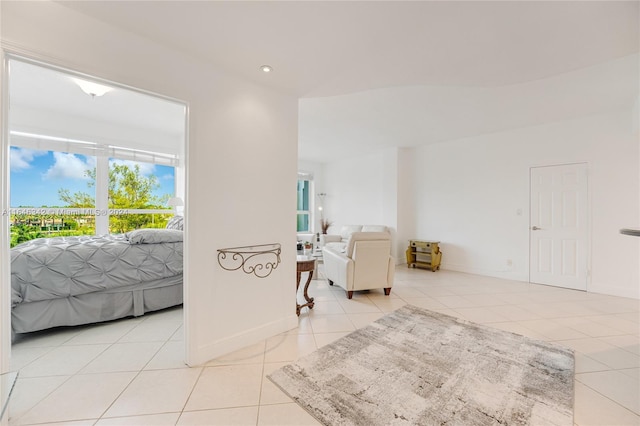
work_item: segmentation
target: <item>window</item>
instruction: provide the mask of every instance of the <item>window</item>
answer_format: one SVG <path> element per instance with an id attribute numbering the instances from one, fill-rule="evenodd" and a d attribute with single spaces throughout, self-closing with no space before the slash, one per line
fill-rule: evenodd
<path id="1" fill-rule="evenodd" d="M 11 102 L 8 118 L 10 154 L 10 211 L 2 213 L 10 215 L 12 227 L 12 245 L 38 237 L 117 233 L 145 227 L 163 227 L 175 211 L 168 206 L 169 197 L 184 197 L 185 182 L 184 153 L 186 107 L 180 102 L 153 96 L 113 84 L 101 85 L 107 89 L 104 97 L 86 91 L 84 83 L 100 83 L 75 74 L 11 58 L 9 62 L 9 90 Z"/>
<path id="2" fill-rule="evenodd" d="M 37 150 L 18 146 L 10 146 L 10 177 L 12 246 L 28 240 L 41 237 L 87 235 L 106 233 L 122 233 L 135 229 L 155 227 L 160 228 L 165 227 L 173 212 L 167 208 L 167 201 L 175 192 L 175 167 L 166 165 L 66 152 Z M 100 179 L 103 164 L 108 164 L 107 179 Z M 99 229 L 101 220 L 108 229 Z"/>
<path id="3" fill-rule="evenodd" d="M 311 232 L 311 226 L 312 220 L 310 203 L 311 197 L 311 182 L 310 176 L 299 174 L 297 185 L 297 232 Z"/>
<path id="4" fill-rule="evenodd" d="M 10 151 L 10 173 L 11 213 L 10 217 L 11 229 L 11 247 L 31 239 L 50 236 L 86 235 L 95 233 L 95 214 L 92 214 L 95 206 L 95 188 L 90 185 L 91 177 L 88 171 L 95 169 L 96 157 L 92 156 L 55 151 L 47 151 L 11 146 Z"/>
<path id="5" fill-rule="evenodd" d="M 108 193 L 109 233 L 123 233 L 134 229 L 149 228 L 164 228 L 173 213 L 166 211 L 168 201 L 175 191 L 175 168 L 170 166 L 110 158 L 109 163 L 109 188 Z"/>

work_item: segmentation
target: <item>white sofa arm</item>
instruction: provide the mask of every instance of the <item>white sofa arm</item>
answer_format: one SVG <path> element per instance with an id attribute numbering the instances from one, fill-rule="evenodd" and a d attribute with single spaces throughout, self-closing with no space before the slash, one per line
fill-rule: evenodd
<path id="1" fill-rule="evenodd" d="M 353 285 L 354 266 L 354 261 L 343 254 L 330 249 L 324 248 L 323 253 L 324 273 L 327 279 L 332 282 L 347 290 Z"/>
<path id="2" fill-rule="evenodd" d="M 321 246 L 323 246 L 327 243 L 334 242 L 341 242 L 341 237 L 340 235 L 322 234 L 321 233 L 320 238 Z"/>

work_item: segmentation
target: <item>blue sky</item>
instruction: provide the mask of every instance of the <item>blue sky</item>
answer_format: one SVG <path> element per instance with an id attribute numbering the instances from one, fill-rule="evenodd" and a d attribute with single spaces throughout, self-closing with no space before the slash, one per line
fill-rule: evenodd
<path id="1" fill-rule="evenodd" d="M 94 189 L 87 186 L 88 180 L 84 174 L 86 170 L 95 168 L 95 158 L 82 155 L 47 151 L 39 151 L 22 148 L 11 147 L 10 154 L 10 207 L 22 207 L 63 206 L 57 194 L 60 188 L 68 189 L 72 194 L 79 191 L 94 194 Z M 120 163 L 139 164 L 143 175 L 155 174 L 161 187 L 154 193 L 160 196 L 165 194 L 174 195 L 174 169 L 171 167 L 131 161 L 116 160 Z"/>

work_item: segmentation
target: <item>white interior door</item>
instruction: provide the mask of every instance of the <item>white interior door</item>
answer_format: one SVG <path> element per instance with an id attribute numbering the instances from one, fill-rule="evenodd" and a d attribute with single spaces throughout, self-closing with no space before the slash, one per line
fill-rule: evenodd
<path id="1" fill-rule="evenodd" d="M 574 164 L 531 168 L 530 187 L 530 282 L 582 290 L 587 290 L 588 219 L 587 202 L 587 164 Z"/>

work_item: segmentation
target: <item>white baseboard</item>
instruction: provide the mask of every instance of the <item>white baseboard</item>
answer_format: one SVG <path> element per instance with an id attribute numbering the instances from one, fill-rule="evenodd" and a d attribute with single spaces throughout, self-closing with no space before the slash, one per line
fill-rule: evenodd
<path id="1" fill-rule="evenodd" d="M 188 361 L 188 365 L 192 367 L 202 365 L 210 360 L 238 350 L 266 339 L 298 327 L 298 319 L 297 315 L 293 314 L 283 318 L 225 338 L 197 348 L 196 353 L 193 353 L 191 357 Z"/>
<path id="2" fill-rule="evenodd" d="M 525 282 L 529 282 L 528 274 L 519 273 L 514 271 L 496 271 L 479 268 L 475 268 L 464 265 L 460 265 L 447 263 L 442 263 L 440 269 L 479 275 Z M 589 283 L 587 286 L 587 292 L 637 299 L 640 299 L 640 288 L 635 288 L 606 285 L 599 285 L 596 283 Z"/>
<path id="3" fill-rule="evenodd" d="M 617 286 L 606 285 L 606 286 L 595 283 L 590 283 L 587 288 L 588 292 L 628 298 L 636 299 L 640 299 L 640 290 L 638 287 L 634 288 L 630 288 Z"/>
<path id="4" fill-rule="evenodd" d="M 465 265 L 446 263 L 441 263 L 441 269 L 472 274 L 492 277 L 524 282 L 528 282 L 528 275 L 517 271 L 499 271 L 472 267 Z"/>
<path id="5" fill-rule="evenodd" d="M 528 274 L 524 274 L 516 271 L 498 271 L 480 268 L 469 267 L 468 265 L 462 265 L 442 262 L 440 266 L 440 270 L 447 270 L 485 276 L 528 282 Z M 396 263 L 396 268 L 402 266 L 408 267 L 405 261 L 400 263 Z M 423 268 L 415 268 L 419 270 Z"/>

